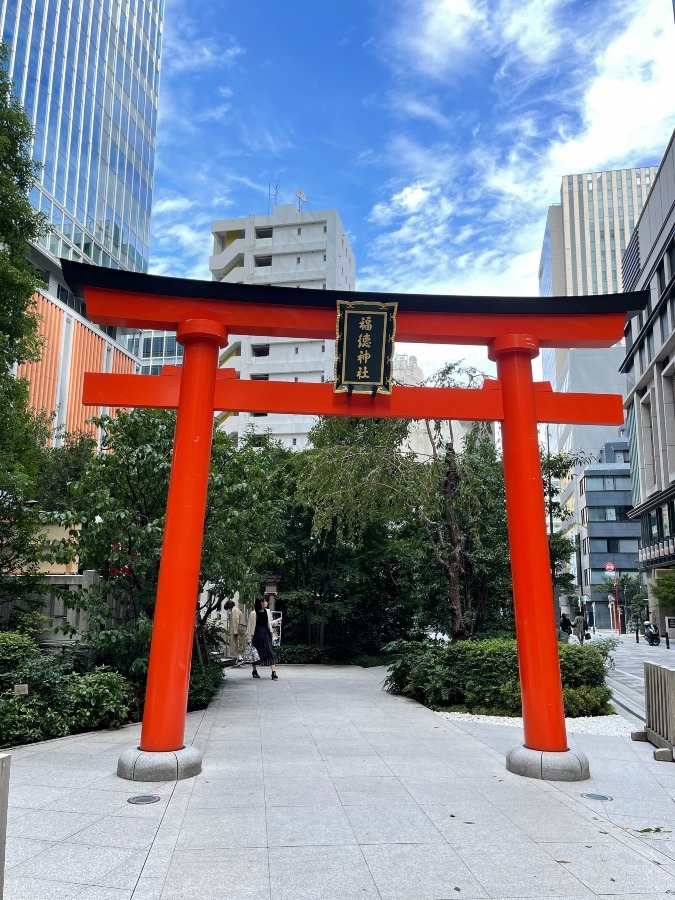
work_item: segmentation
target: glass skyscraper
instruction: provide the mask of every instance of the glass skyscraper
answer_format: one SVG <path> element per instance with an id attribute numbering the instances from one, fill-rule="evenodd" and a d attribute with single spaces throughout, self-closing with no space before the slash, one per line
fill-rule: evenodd
<path id="1" fill-rule="evenodd" d="M 55 231 L 40 240 L 42 250 L 54 260 L 63 257 L 109 267 L 143 271 L 148 269 L 149 240 L 164 0 L 2 0 L 0 7 L 0 34 L 10 49 L 10 72 L 18 96 L 35 128 L 33 158 L 44 165 L 38 182 L 31 194 L 31 203 L 46 215 Z"/>

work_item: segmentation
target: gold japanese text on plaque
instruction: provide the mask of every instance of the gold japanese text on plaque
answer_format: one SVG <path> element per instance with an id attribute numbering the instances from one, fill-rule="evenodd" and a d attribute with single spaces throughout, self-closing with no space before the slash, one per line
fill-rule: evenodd
<path id="1" fill-rule="evenodd" d="M 339 300 L 337 306 L 335 392 L 384 393 L 391 394 L 392 365 L 396 320 L 397 302 L 385 303 Z"/>

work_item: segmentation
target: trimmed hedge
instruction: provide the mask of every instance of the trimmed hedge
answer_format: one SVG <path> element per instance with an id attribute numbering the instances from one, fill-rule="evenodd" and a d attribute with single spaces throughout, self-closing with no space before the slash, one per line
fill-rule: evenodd
<path id="1" fill-rule="evenodd" d="M 404 694 L 432 708 L 452 708 L 475 713 L 517 716 L 521 714 L 521 701 L 516 641 L 512 639 L 490 639 L 481 641 L 463 641 L 447 646 L 432 642 L 396 642 L 386 648 L 398 653 L 397 660 L 390 666 L 385 685 L 390 692 Z M 602 654 L 591 645 L 559 645 L 565 712 L 570 717 L 611 714 L 609 703 L 611 692 L 605 685 L 605 666 Z"/>
<path id="2" fill-rule="evenodd" d="M 313 664 L 331 662 L 332 653 L 331 648 L 314 646 L 302 644 L 276 646 L 275 651 L 280 663 L 295 664 Z"/>
<path id="3" fill-rule="evenodd" d="M 222 666 L 212 662 L 207 664 L 203 672 L 193 667 L 190 677 L 187 708 L 188 712 L 206 708 L 217 692 L 222 681 L 223 673 Z"/>

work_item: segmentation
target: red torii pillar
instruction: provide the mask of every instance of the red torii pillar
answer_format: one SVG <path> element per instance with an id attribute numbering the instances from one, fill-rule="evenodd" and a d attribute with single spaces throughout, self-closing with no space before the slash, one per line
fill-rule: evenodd
<path id="1" fill-rule="evenodd" d="M 554 394 L 547 384 L 533 384 L 531 361 L 541 347 L 608 347 L 622 337 L 626 313 L 646 306 L 646 292 L 601 297 L 543 299 L 505 298 L 447 298 L 410 295 L 349 294 L 349 299 L 398 303 L 397 337 L 414 342 L 484 344 L 497 365 L 498 379 L 481 390 L 397 387 L 391 396 L 335 395 L 331 385 L 237 381 L 229 370 L 217 371 L 218 353 L 230 333 L 293 337 L 334 337 L 337 293 L 188 281 L 109 270 L 63 261 L 64 274 L 74 291 L 84 294 L 89 317 L 103 325 L 174 330 L 185 349 L 182 370 L 166 368 L 166 376 L 87 375 L 83 402 L 92 405 L 170 407 L 178 409 L 177 424 L 140 747 L 124 752 L 117 773 L 136 780 L 189 777 L 201 771 L 201 759 L 196 749 L 184 746 L 185 719 L 214 410 L 335 415 L 480 420 L 500 420 L 502 429 L 507 509 L 525 740 L 507 756 L 507 768 L 522 775 L 557 780 L 581 780 L 589 776 L 588 760 L 567 747 L 536 423 L 540 421 L 615 424 L 624 422 L 620 396 Z"/>

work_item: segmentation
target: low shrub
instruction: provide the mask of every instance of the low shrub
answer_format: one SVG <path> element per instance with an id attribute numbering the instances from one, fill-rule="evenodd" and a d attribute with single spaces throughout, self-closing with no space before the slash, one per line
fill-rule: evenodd
<path id="1" fill-rule="evenodd" d="M 452 708 L 480 714 L 521 715 L 521 700 L 516 641 L 512 639 L 489 639 L 480 641 L 464 641 L 446 646 L 430 641 L 407 642 L 402 640 L 389 645 L 384 649 L 396 655 L 385 681 L 386 690 L 408 696 L 432 708 Z M 611 693 L 605 686 L 605 664 L 602 653 L 593 646 L 561 645 L 559 651 L 566 714 L 570 716 L 604 715 L 610 713 L 609 700 Z"/>
<path id="2" fill-rule="evenodd" d="M 13 672 L 27 660 L 39 655 L 40 651 L 36 643 L 29 636 L 16 632 L 6 632 L 0 631 L 0 680 L 5 681 L 5 676 Z"/>
<path id="3" fill-rule="evenodd" d="M 0 745 L 5 748 L 66 735 L 70 733 L 71 720 L 69 715 L 58 709 L 53 708 L 38 697 L 11 694 L 0 698 Z"/>
<path id="4" fill-rule="evenodd" d="M 203 671 L 193 668 L 191 672 L 190 679 L 187 710 L 192 711 L 206 708 L 219 689 L 222 679 L 222 667 L 216 663 L 208 663 Z"/>
<path id="5" fill-rule="evenodd" d="M 559 653 L 561 673 L 563 686 L 573 688 L 584 686 L 603 686 L 605 682 L 605 666 L 603 657 L 596 645 L 587 644 L 583 645 L 575 644 L 559 645 Z"/>
<path id="6" fill-rule="evenodd" d="M 280 662 L 290 664 L 312 664 L 323 663 L 331 661 L 331 652 L 329 648 L 300 644 L 286 645 L 275 648 L 275 652 Z"/>
<path id="7" fill-rule="evenodd" d="M 64 708 L 67 704 L 67 689 L 73 677 L 73 661 L 68 657 L 43 653 L 28 659 L 12 673 L 12 684 L 27 684 L 30 697 L 38 697 L 55 708 Z"/>
<path id="8" fill-rule="evenodd" d="M 613 711 L 609 702 L 613 693 L 607 686 L 594 686 L 582 685 L 577 687 L 563 687 L 563 695 L 565 715 L 569 717 L 599 716 L 610 715 Z"/>
<path id="9" fill-rule="evenodd" d="M 68 692 L 72 708 L 71 721 L 73 731 L 94 730 L 100 728 L 116 728 L 129 721 L 130 707 L 132 696 L 132 686 L 124 676 L 105 667 L 101 666 L 84 675 L 74 677 L 68 687 Z"/>

